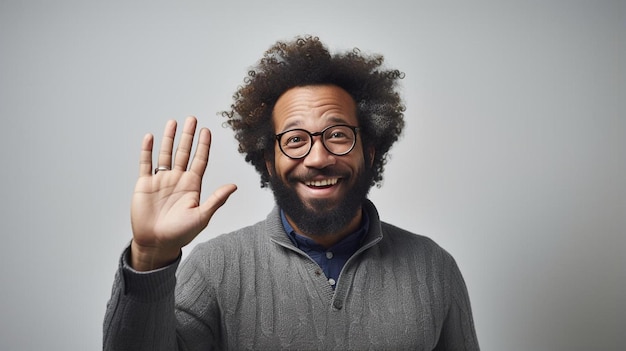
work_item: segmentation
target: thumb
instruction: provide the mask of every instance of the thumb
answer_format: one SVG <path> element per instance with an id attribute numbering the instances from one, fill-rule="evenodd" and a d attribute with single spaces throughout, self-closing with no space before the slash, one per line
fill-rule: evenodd
<path id="1" fill-rule="evenodd" d="M 202 215 L 206 220 L 208 222 L 214 213 L 227 201 L 231 194 L 237 190 L 237 186 L 234 184 L 226 184 L 216 189 L 213 193 L 205 202 L 200 205 L 199 209 Z"/>

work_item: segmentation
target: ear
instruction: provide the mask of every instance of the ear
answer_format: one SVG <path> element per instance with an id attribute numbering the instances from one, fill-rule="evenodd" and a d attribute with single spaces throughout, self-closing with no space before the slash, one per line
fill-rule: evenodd
<path id="1" fill-rule="evenodd" d="M 366 152 L 368 153 L 369 159 L 369 167 L 371 168 L 373 165 L 375 153 L 375 149 L 373 146 L 369 146 L 371 147 L 368 147 Z"/>
<path id="2" fill-rule="evenodd" d="M 264 155 L 265 160 L 266 168 L 270 176 L 274 176 L 275 169 L 274 164 L 271 157 L 269 157 L 268 152 L 265 152 L 265 157 Z"/>
<path id="3" fill-rule="evenodd" d="M 273 165 L 270 161 L 266 160 L 266 168 L 270 176 L 274 176 L 274 172 Z"/>

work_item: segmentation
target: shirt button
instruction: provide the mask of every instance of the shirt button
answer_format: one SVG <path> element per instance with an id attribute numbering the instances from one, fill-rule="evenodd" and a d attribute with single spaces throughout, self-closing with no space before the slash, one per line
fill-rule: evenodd
<path id="1" fill-rule="evenodd" d="M 330 278 L 328 281 L 331 286 L 334 286 L 336 283 L 334 279 Z"/>
<path id="2" fill-rule="evenodd" d="M 332 259 L 334 255 L 333 254 L 332 252 L 326 252 L 326 258 L 328 259 Z"/>

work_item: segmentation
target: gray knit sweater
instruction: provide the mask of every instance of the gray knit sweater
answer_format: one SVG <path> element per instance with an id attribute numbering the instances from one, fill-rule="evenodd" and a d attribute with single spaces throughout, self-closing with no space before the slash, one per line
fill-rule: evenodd
<path id="1" fill-rule="evenodd" d="M 467 291 L 461 274 L 453 258 L 430 239 L 416 235 L 380 221 L 375 207 L 369 201 L 365 207 L 370 219 L 370 228 L 362 246 L 345 264 L 334 291 L 316 263 L 291 243 L 283 229 L 279 211 L 276 207 L 264 221 L 197 245 L 177 271 L 179 262 L 159 270 L 145 273 L 135 272 L 127 265 L 127 250 L 123 253 L 104 321 L 104 350 L 237 350 L 246 349 L 269 350 L 479 350 Z"/>

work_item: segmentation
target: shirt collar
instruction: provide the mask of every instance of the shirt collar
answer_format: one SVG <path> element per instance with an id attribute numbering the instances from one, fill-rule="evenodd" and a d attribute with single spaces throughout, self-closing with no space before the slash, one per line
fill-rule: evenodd
<path id="1" fill-rule="evenodd" d="M 363 210 L 362 214 L 361 226 L 354 232 L 345 237 L 335 244 L 330 248 L 326 249 L 311 239 L 295 232 L 294 228 L 289 223 L 282 208 L 280 211 L 280 215 L 283 227 L 289 238 L 294 245 L 306 252 L 313 250 L 320 251 L 331 250 L 335 252 L 354 252 L 361 246 L 361 242 L 368 232 L 370 221 L 367 211 Z"/>

